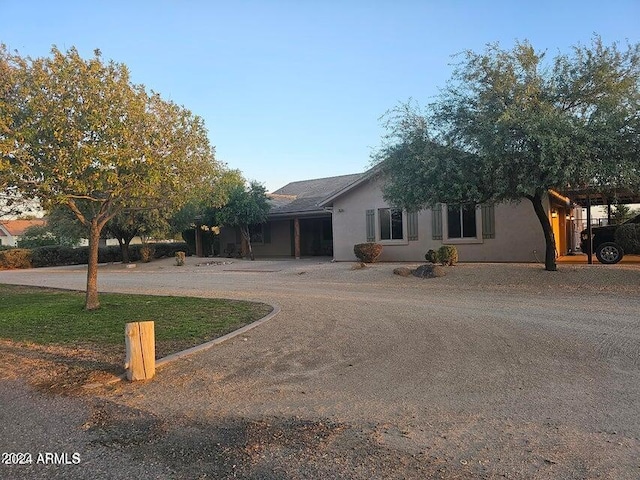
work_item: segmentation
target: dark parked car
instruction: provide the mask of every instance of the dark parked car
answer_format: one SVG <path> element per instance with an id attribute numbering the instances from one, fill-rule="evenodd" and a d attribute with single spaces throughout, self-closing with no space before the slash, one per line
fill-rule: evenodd
<path id="1" fill-rule="evenodd" d="M 640 224 L 640 214 L 621 224 L 615 225 L 610 225 L 599 227 L 592 227 L 593 244 L 593 248 L 598 261 L 604 264 L 613 264 L 617 263 L 623 258 L 624 252 L 622 248 L 615 242 L 615 232 L 620 225 L 631 223 Z M 589 249 L 588 230 L 586 229 L 581 232 L 581 251 L 588 254 Z"/>

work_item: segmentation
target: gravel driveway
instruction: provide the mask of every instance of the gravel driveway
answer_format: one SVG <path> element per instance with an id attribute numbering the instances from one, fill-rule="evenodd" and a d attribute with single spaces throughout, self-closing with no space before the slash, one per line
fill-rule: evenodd
<path id="1" fill-rule="evenodd" d="M 67 447 L 73 443 L 87 460 L 76 466 L 22 469 L 1 466 L 2 479 L 28 472 L 31 478 L 83 478 L 88 464 L 99 468 L 117 454 L 118 464 L 108 471 L 111 478 L 125 478 L 144 469 L 154 478 L 413 478 L 640 479 L 640 265 L 561 266 L 559 272 L 546 272 L 538 265 L 464 264 L 447 269 L 447 277 L 427 280 L 392 275 L 395 264 L 378 264 L 353 271 L 352 264 L 317 261 L 249 261 L 195 266 L 206 260 L 190 258 L 187 267 L 175 267 L 167 260 L 127 269 L 120 265 L 102 266 L 98 286 L 104 291 L 238 298 L 279 304 L 283 311 L 269 322 L 222 345 L 163 367 L 152 382 L 111 386 L 85 398 L 55 398 L 52 405 L 68 403 L 75 416 L 70 421 L 61 406 L 33 414 L 61 418 Z M 41 402 L 40 395 L 15 381 L 0 382 L 5 443 L 15 451 L 58 445 L 55 431 L 28 433 L 25 428 L 6 426 L 19 410 L 16 397 Z M 84 266 L 0 273 L 0 282 L 76 288 L 84 288 Z"/>

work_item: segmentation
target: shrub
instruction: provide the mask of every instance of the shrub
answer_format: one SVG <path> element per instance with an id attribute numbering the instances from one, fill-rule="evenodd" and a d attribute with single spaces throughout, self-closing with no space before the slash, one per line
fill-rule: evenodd
<path id="1" fill-rule="evenodd" d="M 32 255 L 30 250 L 24 249 L 14 248 L 12 249 L 0 251 L 0 268 L 5 269 L 32 268 Z"/>
<path id="2" fill-rule="evenodd" d="M 619 244 L 625 254 L 640 254 L 640 224 L 629 223 L 618 226 L 615 232 L 615 240 L 617 244 Z"/>
<path id="3" fill-rule="evenodd" d="M 155 247 L 154 249 L 153 245 L 146 244 L 141 246 L 139 250 L 140 254 L 140 260 L 144 263 L 148 263 L 152 260 L 153 260 L 155 252 Z"/>
<path id="4" fill-rule="evenodd" d="M 99 253 L 98 255 L 99 259 L 99 263 L 111 263 L 118 262 L 122 261 L 121 251 L 119 246 L 108 246 L 99 248 Z M 81 247 L 86 250 L 86 259 L 81 263 L 87 263 L 88 259 L 88 247 Z"/>
<path id="5" fill-rule="evenodd" d="M 181 251 L 177 251 L 175 254 L 176 266 L 183 266 L 185 263 L 185 259 L 186 255 L 185 252 Z"/>
<path id="6" fill-rule="evenodd" d="M 152 245 L 155 249 L 155 253 L 154 258 L 158 259 L 161 258 L 165 258 L 175 256 L 175 254 L 179 252 L 183 252 L 187 256 L 189 248 L 186 242 L 175 242 L 173 243 L 156 243 Z"/>
<path id="7" fill-rule="evenodd" d="M 437 252 L 432 249 L 430 249 L 425 255 L 425 259 L 427 262 L 434 263 L 434 264 L 438 262 Z"/>
<path id="8" fill-rule="evenodd" d="M 381 254 L 383 249 L 382 245 L 375 243 L 370 242 L 368 243 L 363 243 L 354 245 L 354 253 L 357 258 L 362 262 L 367 263 L 374 263 L 378 258 Z"/>
<path id="9" fill-rule="evenodd" d="M 56 245 L 54 246 L 44 246 L 32 249 L 32 263 L 33 267 L 43 267 L 67 265 L 71 265 L 83 263 L 87 263 L 87 255 L 70 247 Z"/>
<path id="10" fill-rule="evenodd" d="M 438 249 L 437 254 L 437 261 L 443 265 L 447 265 L 451 266 L 456 264 L 458 261 L 458 253 L 456 247 L 448 245 L 443 245 Z"/>

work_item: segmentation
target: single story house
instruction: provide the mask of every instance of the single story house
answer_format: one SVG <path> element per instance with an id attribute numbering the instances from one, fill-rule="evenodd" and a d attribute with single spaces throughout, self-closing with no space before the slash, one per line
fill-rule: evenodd
<path id="1" fill-rule="evenodd" d="M 270 194 L 272 208 L 266 224 L 251 226 L 252 247 L 256 257 L 291 256 L 297 258 L 304 256 L 332 256 L 335 261 L 356 261 L 352 246 L 365 242 L 377 242 L 384 246 L 380 261 L 422 261 L 428 249 L 436 250 L 442 245 L 456 245 L 461 261 L 480 262 L 536 262 L 544 260 L 545 242 L 540 224 L 529 201 L 491 205 L 460 206 L 440 205 L 435 208 L 412 212 L 390 206 L 383 198 L 381 181 L 374 168 L 364 173 L 293 182 Z M 563 255 L 574 249 L 573 213 L 570 200 L 557 192 L 550 191 L 545 200 L 545 206 L 555 232 L 557 253 Z M 220 234 L 220 245 L 236 251 L 243 247 L 239 232 L 222 227 Z"/>
<path id="2" fill-rule="evenodd" d="M 29 227 L 36 226 L 44 226 L 47 222 L 43 219 L 37 219 L 25 220 L 21 219 L 13 220 L 0 220 L 0 246 L 8 246 L 15 247 L 20 238 Z"/>

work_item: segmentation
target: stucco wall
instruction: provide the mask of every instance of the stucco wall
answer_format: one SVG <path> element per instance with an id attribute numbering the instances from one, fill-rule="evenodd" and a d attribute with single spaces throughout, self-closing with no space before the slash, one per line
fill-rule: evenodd
<path id="1" fill-rule="evenodd" d="M 529 201 L 525 199 L 520 203 L 495 205 L 495 239 L 482 239 L 481 243 L 471 244 L 456 244 L 461 262 L 535 262 L 544 259 L 544 237 L 538 220 Z M 333 214 L 334 258 L 338 261 L 356 261 L 353 251 L 354 244 L 366 242 L 366 210 L 388 207 L 382 196 L 379 181 L 372 180 L 361 185 L 334 201 Z M 430 249 L 436 250 L 443 244 L 443 240 L 433 240 L 431 229 L 432 212 L 428 209 L 418 213 L 418 241 L 409 241 L 405 240 L 400 244 L 383 244 L 383 252 L 379 261 L 423 261 L 426 251 Z"/>
<path id="2" fill-rule="evenodd" d="M 252 243 L 253 252 L 256 257 L 291 256 L 291 250 L 290 220 L 276 220 L 271 222 L 271 242 L 266 244 L 256 243 Z M 220 243 L 222 250 L 226 249 L 228 243 L 236 243 L 237 238 L 236 229 L 222 227 L 220 234 Z M 222 256 L 226 255 L 223 251 Z"/>
<path id="3" fill-rule="evenodd" d="M 253 249 L 256 257 L 283 256 L 291 256 L 291 243 L 290 220 L 276 220 L 271 222 L 271 242 L 267 244 L 253 244 Z"/>

